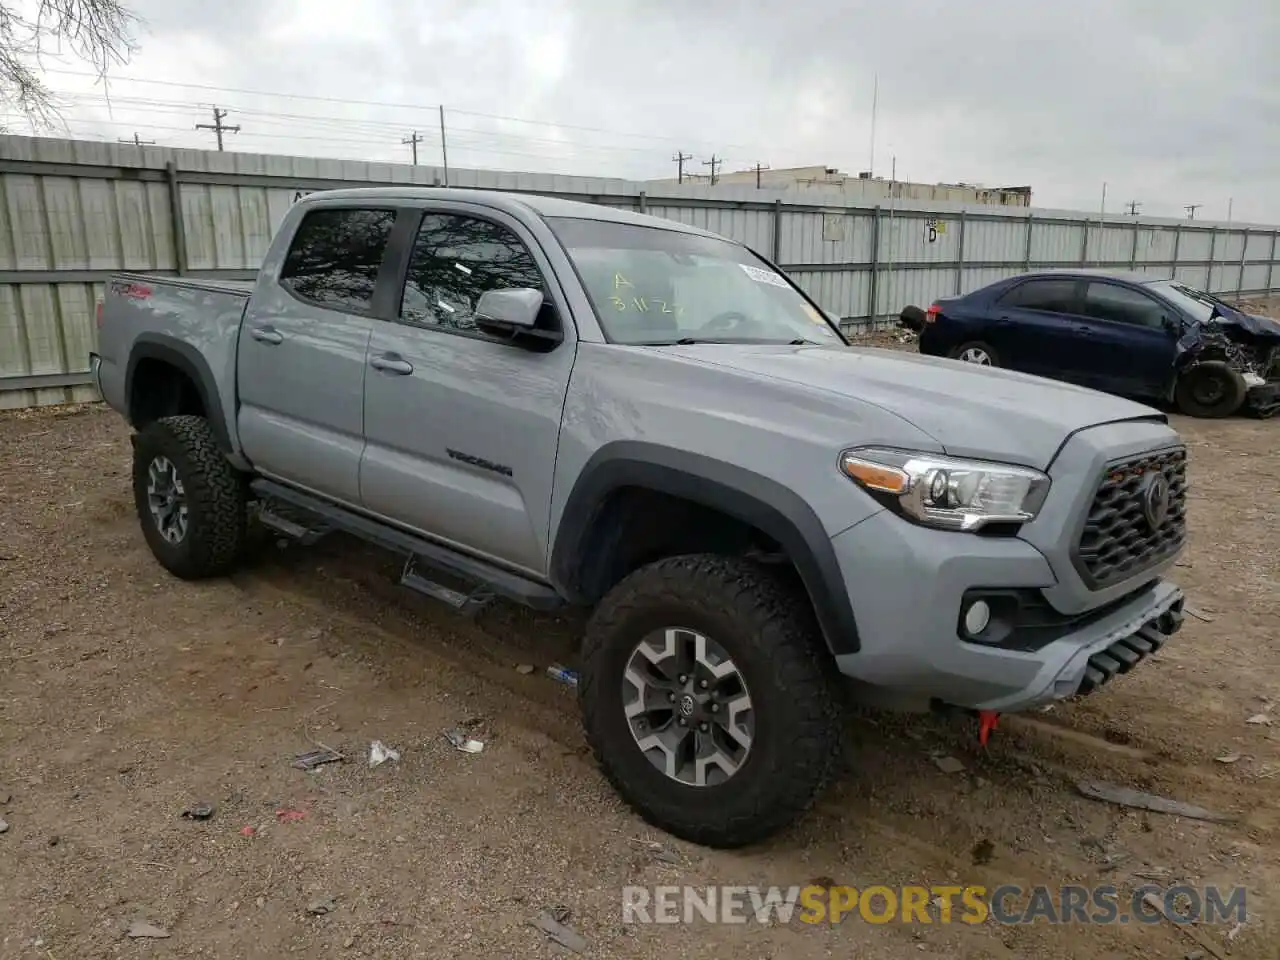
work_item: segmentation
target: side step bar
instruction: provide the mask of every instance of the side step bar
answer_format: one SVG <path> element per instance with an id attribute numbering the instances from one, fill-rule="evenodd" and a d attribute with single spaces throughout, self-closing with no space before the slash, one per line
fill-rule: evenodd
<path id="1" fill-rule="evenodd" d="M 563 606 L 565 601 L 552 587 L 359 514 L 314 496 L 273 481 L 259 478 L 251 481 L 251 491 L 264 500 L 276 500 L 315 515 L 320 523 L 309 528 L 289 521 L 265 509 L 270 518 L 267 525 L 283 533 L 289 533 L 283 526 L 295 527 L 305 535 L 313 535 L 328 528 L 345 532 L 394 552 L 410 554 L 401 580 L 403 584 L 447 603 L 460 610 L 487 602 L 494 594 L 535 609 L 548 610 Z M 430 580 L 417 571 L 420 566 L 480 587 L 466 595 Z"/>

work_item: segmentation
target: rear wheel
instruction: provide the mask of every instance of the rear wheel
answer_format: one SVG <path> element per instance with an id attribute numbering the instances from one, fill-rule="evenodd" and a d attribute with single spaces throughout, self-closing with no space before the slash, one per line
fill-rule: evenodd
<path id="1" fill-rule="evenodd" d="M 242 475 L 231 466 L 219 447 L 209 421 L 201 417 L 183 415 L 156 420 L 140 430 L 134 446 L 133 483 L 136 508 L 145 538 L 156 559 L 170 572 L 186 580 L 217 576 L 230 571 L 243 552 L 247 527 L 247 489 Z"/>
<path id="2" fill-rule="evenodd" d="M 634 572 L 604 598 L 590 621 L 585 641 L 580 696 L 588 739 L 605 774 L 624 799 L 646 820 L 680 837 L 713 847 L 735 847 L 761 840 L 795 820 L 810 807 L 835 770 L 840 754 L 840 711 L 832 663 L 807 603 L 759 565 L 735 558 L 699 555 L 665 559 Z"/>
<path id="3" fill-rule="evenodd" d="M 985 343 L 978 341 L 971 341 L 962 344 L 951 351 L 948 357 L 977 365 L 990 366 L 999 366 L 999 362 L 995 351 Z"/>
<path id="4" fill-rule="evenodd" d="M 1197 364 L 1187 369 L 1180 377 L 1175 388 L 1175 402 L 1178 409 L 1188 415 L 1201 418 L 1223 418 L 1235 414 L 1245 402 L 1247 387 L 1242 376 L 1222 362 L 1211 361 Z"/>

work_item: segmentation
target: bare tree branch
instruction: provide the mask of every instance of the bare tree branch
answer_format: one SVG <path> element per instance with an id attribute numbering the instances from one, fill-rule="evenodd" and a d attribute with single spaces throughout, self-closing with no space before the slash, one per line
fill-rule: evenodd
<path id="1" fill-rule="evenodd" d="M 124 64 L 137 49 L 131 32 L 140 20 L 118 0 L 30 0 L 25 5 L 19 0 L 0 0 L 0 107 L 16 109 L 36 128 L 47 128 L 57 125 L 61 119 L 57 98 L 41 79 L 39 70 L 43 53 L 69 54 L 92 65 L 100 80 L 105 81 L 110 66 Z M 35 6 L 34 14 L 23 15 L 20 7 Z"/>

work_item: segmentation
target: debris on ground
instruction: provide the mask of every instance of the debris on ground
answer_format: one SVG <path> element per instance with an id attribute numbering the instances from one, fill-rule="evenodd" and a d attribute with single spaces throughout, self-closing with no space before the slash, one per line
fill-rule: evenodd
<path id="1" fill-rule="evenodd" d="M 516 667 L 517 672 L 522 675 L 530 675 L 535 671 L 535 667 L 530 664 L 521 664 Z"/>
<path id="2" fill-rule="evenodd" d="M 543 911 L 540 915 L 529 921 L 531 925 L 543 931 L 548 938 L 575 953 L 583 953 L 588 946 L 587 942 L 581 935 L 558 920 L 548 911 Z M 566 920 L 568 911 L 563 911 Z"/>
<path id="3" fill-rule="evenodd" d="M 944 773 L 951 774 L 959 773 L 965 770 L 964 764 L 959 760 L 950 756 L 934 757 L 934 762 L 938 769 Z"/>
<path id="4" fill-rule="evenodd" d="M 1224 764 L 1232 764 L 1238 762 L 1241 758 L 1242 755 L 1237 753 L 1233 753 L 1215 757 L 1216 762 Z"/>
<path id="5" fill-rule="evenodd" d="M 1159 898 L 1152 893 L 1146 893 L 1143 897 L 1143 903 L 1162 917 L 1169 921 L 1177 929 L 1218 960 L 1225 960 L 1224 955 L 1196 929 L 1184 919 L 1172 913 Z"/>
<path id="6" fill-rule="evenodd" d="M 246 825 L 240 829 L 240 836 L 247 838 L 254 838 L 257 834 L 257 829 L 251 825 Z"/>
<path id="7" fill-rule="evenodd" d="M 298 755 L 291 765 L 296 768 L 309 771 L 326 764 L 345 760 L 345 756 L 337 751 L 327 747 L 322 748 Z"/>
<path id="8" fill-rule="evenodd" d="M 0 835 L 7 833 L 9 829 L 9 824 L 4 820 L 0 818 Z"/>
<path id="9" fill-rule="evenodd" d="M 1214 812 L 1205 808 L 1116 785 L 1097 781 L 1082 781 L 1075 784 L 1079 793 L 1088 798 L 1117 804 L 1123 806 L 1211 822 L 1224 823 L 1235 821 L 1235 817 Z"/>
<path id="10" fill-rule="evenodd" d="M 657 841 L 648 841 L 637 838 L 632 838 L 631 843 L 644 847 L 650 853 L 654 860 L 671 864 L 679 864 L 683 862 L 680 856 Z"/>
<path id="11" fill-rule="evenodd" d="M 1271 726 L 1273 722 L 1271 716 L 1265 713 L 1260 713 L 1252 716 L 1245 721 L 1248 725 L 1258 725 Z"/>
<path id="12" fill-rule="evenodd" d="M 278 808 L 275 814 L 278 822 L 283 823 L 299 822 L 307 818 L 308 813 L 304 810 L 293 808 Z"/>
<path id="13" fill-rule="evenodd" d="M 308 905 L 306 909 L 309 914 L 319 916 L 328 914 L 336 910 L 336 902 L 334 898 L 326 896 L 314 899 Z"/>
<path id="14" fill-rule="evenodd" d="M 988 864 L 992 861 L 994 854 L 994 844 L 988 839 L 984 838 L 977 842 L 971 850 L 971 858 L 974 865 L 980 866 Z"/>
<path id="15" fill-rule="evenodd" d="M 479 754 L 484 748 L 484 743 L 478 740 L 470 738 L 463 730 L 457 728 L 442 731 L 443 736 L 459 751 L 472 754 Z"/>
<path id="16" fill-rule="evenodd" d="M 132 939 L 168 939 L 171 935 L 167 929 L 145 921 L 135 920 L 130 923 L 125 934 Z"/>
<path id="17" fill-rule="evenodd" d="M 578 672 L 557 664 L 553 664 L 547 668 L 547 674 L 550 678 L 559 682 L 575 688 L 578 686 L 579 678 Z"/>
<path id="18" fill-rule="evenodd" d="M 374 768 L 379 766 L 386 762 L 397 762 L 401 759 L 399 751 L 388 747 L 379 740 L 373 740 L 370 746 L 369 767 Z"/>
<path id="19" fill-rule="evenodd" d="M 1216 618 L 1205 611 L 1199 609 L 1190 605 L 1184 605 L 1183 610 L 1184 613 L 1206 623 L 1212 623 Z"/>
<path id="20" fill-rule="evenodd" d="M 183 811 L 181 815 L 183 819 L 202 821 L 210 819 L 213 815 L 216 807 L 211 803 L 198 803 Z"/>

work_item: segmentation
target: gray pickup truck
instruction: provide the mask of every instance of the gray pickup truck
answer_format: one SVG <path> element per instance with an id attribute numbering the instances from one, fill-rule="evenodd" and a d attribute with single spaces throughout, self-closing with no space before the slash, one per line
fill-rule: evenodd
<path id="1" fill-rule="evenodd" d="M 1087 389 L 955 361 L 850 346 L 828 316 L 767 259 L 736 243 L 678 223 L 565 200 L 477 191 L 402 187 L 313 193 L 290 209 L 252 285 L 121 274 L 109 283 L 92 370 L 104 399 L 134 426 L 134 494 L 144 536 L 159 562 L 182 579 L 223 575 L 242 556 L 250 520 L 305 541 L 332 529 L 352 533 L 405 555 L 404 583 L 465 610 L 499 596 L 538 608 L 593 607 L 581 653 L 579 695 L 587 736 L 609 781 L 650 822 L 694 842 L 727 847 L 758 841 L 804 813 L 840 764 L 841 709 L 850 688 L 906 709 L 960 708 L 984 719 L 1092 692 L 1160 647 L 1182 625 L 1182 592 L 1164 578 L 1186 540 L 1185 449 L 1161 412 Z"/>

